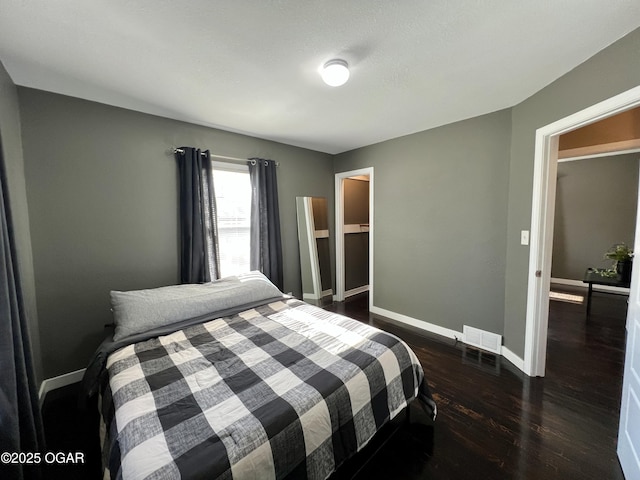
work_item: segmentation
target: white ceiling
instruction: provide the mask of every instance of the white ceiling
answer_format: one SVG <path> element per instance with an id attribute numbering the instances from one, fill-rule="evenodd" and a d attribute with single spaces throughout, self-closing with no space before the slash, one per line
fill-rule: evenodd
<path id="1" fill-rule="evenodd" d="M 330 153 L 337 153 L 516 105 L 640 25 L 640 0 L 340 0 L 306 1 L 296 0 L 192 1 L 150 0 L 0 0 L 0 59 L 16 84 L 91 100 Z M 333 58 L 343 58 L 351 65 L 351 80 L 343 87 L 324 86 L 318 73 L 320 65 Z"/>

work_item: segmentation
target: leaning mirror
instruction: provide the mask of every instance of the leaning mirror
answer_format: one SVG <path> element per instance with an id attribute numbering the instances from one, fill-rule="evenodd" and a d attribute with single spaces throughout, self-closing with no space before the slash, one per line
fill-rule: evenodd
<path id="1" fill-rule="evenodd" d="M 330 301 L 332 295 L 331 268 L 327 199 L 323 197 L 297 197 L 296 200 L 299 244 L 303 299 L 309 303 L 320 304 Z"/>

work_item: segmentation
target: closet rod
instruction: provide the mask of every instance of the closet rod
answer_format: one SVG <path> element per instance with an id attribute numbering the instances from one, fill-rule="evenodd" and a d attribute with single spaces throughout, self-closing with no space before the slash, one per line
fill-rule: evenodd
<path id="1" fill-rule="evenodd" d="M 244 162 L 251 161 L 248 159 L 221 155 L 210 153 L 210 157 L 231 161 L 240 162 Z M 173 151 L 174 155 L 176 153 L 184 153 L 184 150 L 183 150 L 179 148 L 175 148 Z M 276 166 L 280 166 L 279 162 L 276 162 Z"/>

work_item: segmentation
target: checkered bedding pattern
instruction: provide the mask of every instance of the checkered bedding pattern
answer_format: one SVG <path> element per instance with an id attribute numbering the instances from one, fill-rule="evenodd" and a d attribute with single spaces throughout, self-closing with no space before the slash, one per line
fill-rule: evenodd
<path id="1" fill-rule="evenodd" d="M 246 479 L 295 478 L 325 479 L 345 460 L 361 449 L 382 425 L 399 413 L 417 395 L 424 381 L 422 368 L 412 350 L 396 337 L 364 324 L 293 299 L 285 299 L 237 314 L 189 327 L 171 334 L 127 346 L 111 354 L 107 361 L 109 388 L 103 394 L 112 403 L 110 431 L 111 458 L 107 475 L 126 479 L 223 478 Z"/>

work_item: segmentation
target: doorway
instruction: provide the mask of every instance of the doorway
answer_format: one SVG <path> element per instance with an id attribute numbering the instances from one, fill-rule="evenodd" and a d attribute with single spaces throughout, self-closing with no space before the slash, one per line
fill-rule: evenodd
<path id="1" fill-rule="evenodd" d="M 637 208 L 638 184 L 638 163 L 640 153 L 619 153 L 611 151 L 611 155 L 594 157 L 576 157 L 558 160 L 558 167 L 554 222 L 551 280 L 552 286 L 574 288 L 580 292 L 586 288 L 585 279 L 587 268 L 596 269 L 594 291 L 626 294 L 630 293 L 628 287 L 618 285 L 618 278 L 614 276 L 617 257 L 622 258 L 626 248 L 633 248 Z M 621 282 L 627 284 L 629 277 L 626 272 Z M 562 145 L 564 135 L 559 139 Z M 606 259 L 605 252 L 611 252 Z M 640 121 L 640 110 L 637 117 Z"/>
<path id="2" fill-rule="evenodd" d="M 640 86 L 630 90 L 541 128 L 536 131 L 531 229 L 531 241 L 529 263 L 529 281 L 527 299 L 524 363 L 524 372 L 530 376 L 544 376 L 546 363 L 546 349 L 547 339 L 553 234 L 553 227 L 555 208 L 557 165 L 559 137 L 563 134 L 626 111 L 640 105 Z"/>
<path id="3" fill-rule="evenodd" d="M 374 229 L 373 221 L 374 215 L 374 171 L 373 167 L 366 168 L 335 174 L 336 268 L 336 301 L 344 301 L 347 296 L 369 291 L 369 310 L 373 304 L 374 269 L 373 271 Z"/>
<path id="4" fill-rule="evenodd" d="M 552 240 L 555 204 L 558 149 L 560 135 L 629 110 L 640 105 L 640 90 L 639 86 L 537 130 L 535 147 L 531 231 L 531 246 L 529 262 L 524 361 L 524 372 L 530 376 L 545 376 L 548 324 L 550 277 L 552 250 Z M 617 450 L 618 458 L 627 478 L 637 478 L 640 473 L 640 463 L 636 452 L 640 450 L 640 439 L 637 435 L 640 415 L 640 403 L 637 399 L 640 386 L 632 365 L 640 356 L 640 343 L 635 341 L 640 335 L 640 269 L 635 268 L 632 277 L 626 328 L 628 335 L 625 347 L 625 357 Z M 640 219 L 636 217 L 635 250 L 640 249 Z"/>

